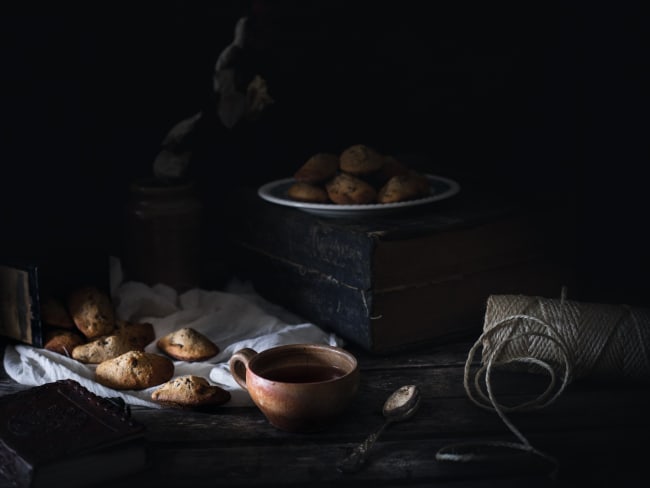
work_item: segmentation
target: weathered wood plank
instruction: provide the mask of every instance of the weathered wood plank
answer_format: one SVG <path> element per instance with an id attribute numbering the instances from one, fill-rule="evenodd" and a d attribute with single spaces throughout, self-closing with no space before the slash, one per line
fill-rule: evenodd
<path id="1" fill-rule="evenodd" d="M 212 413 L 132 407 L 133 417 L 146 425 L 151 468 L 119 485 L 170 487 L 191 485 L 197 488 L 222 484 L 233 486 L 267 486 L 270 482 L 284 486 L 324 486 L 353 484 L 357 486 L 428 486 L 432 484 L 464 488 L 491 486 L 556 486 L 545 475 L 546 465 L 526 457 L 507 458 L 494 463 L 449 464 L 435 461 L 435 453 L 443 446 L 459 442 L 516 440 L 496 413 L 478 408 L 466 397 L 462 379 L 467 344 L 420 353 L 386 357 L 359 354 L 362 376 L 360 392 L 348 409 L 327 431 L 314 434 L 293 434 L 280 431 L 271 426 L 256 407 L 220 407 Z M 561 464 L 562 486 L 583 486 L 582 481 L 633 486 L 644 471 L 645 460 L 650 452 L 642 433 L 650 431 L 650 390 L 644 385 L 600 384 L 576 382 L 551 406 L 535 411 L 507 415 L 533 446 L 558 458 Z M 336 463 L 383 422 L 381 407 L 389 394 L 400 385 L 418 383 L 422 392 L 422 407 L 411 420 L 390 426 L 373 448 L 370 464 L 360 473 L 344 476 L 335 469 Z M 539 390 L 547 380 L 544 376 L 508 373 L 498 379 L 498 398 L 511 403 Z M 0 377 L 0 396 L 25 388 L 5 377 Z"/>
<path id="2" fill-rule="evenodd" d="M 175 443 L 157 443 L 152 447 L 153 461 L 150 474 L 142 473 L 133 482 L 155 479 L 156 486 L 171 487 L 186 483 L 199 487 L 222 483 L 231 486 L 266 486 L 270 481 L 279 486 L 320 486 L 346 484 L 358 486 L 387 486 L 450 482 L 454 486 L 475 486 L 474 481 L 490 481 L 501 487 L 501 481 L 526 475 L 531 476 L 525 486 L 557 486 L 548 476 L 551 465 L 534 456 L 517 454 L 488 462 L 466 463 L 459 464 L 435 461 L 435 452 L 456 439 L 436 438 L 417 440 L 380 441 L 375 447 L 367 464 L 362 471 L 351 475 L 339 473 L 335 466 L 352 448 L 354 444 L 336 444 L 324 445 L 315 438 L 311 440 L 302 438 L 280 445 L 237 444 L 211 445 L 198 444 L 182 446 Z M 634 458 L 622 463 L 623 456 L 611 456 L 602 448 L 604 444 L 595 433 L 584 432 L 581 436 L 565 435 L 558 439 L 543 434 L 535 440 L 542 445 L 561 443 L 563 449 L 557 453 L 561 464 L 557 480 L 567 483 L 576 483 L 582 480 L 605 482 L 620 477 L 629 481 L 639 477 L 639 471 L 617 472 L 622 465 L 629 469 Z M 629 432 L 620 432 L 610 442 L 621 442 Z M 581 472 L 592 463 L 589 472 Z M 282 452 L 281 463 L 278 456 L 279 448 Z"/>
<path id="3" fill-rule="evenodd" d="M 452 368 L 405 368 L 391 371 L 379 369 L 364 372 L 359 394 L 342 417 L 326 432 L 319 434 L 320 441 L 353 439 L 377 427 L 383 421 L 381 410 L 384 400 L 398 386 L 411 382 L 419 385 L 422 393 L 422 406 L 414 418 L 391 429 L 385 434 L 406 436 L 474 433 L 493 434 L 508 433 L 507 428 L 495 412 L 480 409 L 468 400 L 462 388 L 462 369 Z M 547 431 L 558 431 L 569 428 L 609 428 L 619 426 L 649 426 L 650 417 L 645 413 L 650 410 L 650 391 L 640 385 L 623 390 L 612 387 L 599 389 L 569 388 L 554 404 L 539 410 L 507 414 L 516 426 L 524 432 Z M 196 435 L 203 439 L 254 439 L 261 435 L 268 439 L 291 438 L 292 434 L 281 433 L 268 424 L 256 408 L 224 408 L 212 414 L 204 414 L 169 410 L 161 412 L 149 409 L 133 408 L 134 415 L 149 424 L 152 432 L 162 431 L 169 438 L 187 436 L 187 425 L 197 424 Z M 511 394 L 503 397 L 503 401 L 514 402 L 523 398 Z"/>
<path id="4" fill-rule="evenodd" d="M 374 485 L 380 479 L 382 484 L 401 482 L 417 483 L 432 482 L 449 476 L 448 466 L 439 465 L 433 456 L 440 443 L 434 441 L 385 443 L 376 447 L 375 457 L 361 472 L 351 475 L 345 475 L 337 471 L 336 464 L 348 451 L 347 446 L 323 446 L 318 443 L 300 443 L 282 446 L 283 462 L 278 462 L 277 447 L 271 446 L 229 446 L 178 450 L 173 446 L 156 446 L 155 459 L 152 469 L 155 474 L 156 486 L 167 487 L 192 485 L 198 487 L 220 484 L 231 486 L 266 486 L 272 481 L 275 486 L 312 486 L 353 483 L 358 486 Z M 532 467 L 522 470 L 520 464 L 514 469 L 504 470 L 503 465 L 497 469 L 493 466 L 478 466 L 463 470 L 464 474 L 457 479 L 493 477 L 529 473 Z M 143 472 L 139 477 L 143 481 L 152 479 Z"/>

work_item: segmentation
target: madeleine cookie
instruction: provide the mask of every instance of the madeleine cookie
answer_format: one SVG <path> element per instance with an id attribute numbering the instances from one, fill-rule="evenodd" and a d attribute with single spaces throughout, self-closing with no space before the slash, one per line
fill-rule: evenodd
<path id="1" fill-rule="evenodd" d="M 42 322 L 50 326 L 58 327 L 68 329 L 75 329 L 75 324 L 64 304 L 60 301 L 51 297 L 47 297 L 40 305 L 40 313 Z"/>
<path id="2" fill-rule="evenodd" d="M 341 153 L 339 166 L 342 171 L 349 174 L 358 176 L 365 175 L 375 172 L 381 169 L 384 163 L 384 158 L 379 152 L 368 146 L 362 144 L 358 144 L 349 147 Z"/>
<path id="3" fill-rule="evenodd" d="M 208 338 L 199 332 L 191 328 L 181 328 L 159 339 L 157 343 L 158 348 L 173 358 L 182 361 L 202 361 L 217 355 L 219 351 L 219 347 Z"/>
<path id="4" fill-rule="evenodd" d="M 133 346 L 125 335 L 119 334 L 104 336 L 93 340 L 84 344 L 79 345 L 72 350 L 72 358 L 86 364 L 98 364 L 104 361 L 115 358 L 129 351 L 137 349 L 143 350 L 141 347 L 137 348 Z"/>
<path id="5" fill-rule="evenodd" d="M 392 177 L 379 191 L 377 197 L 378 203 L 392 203 L 415 199 L 424 197 L 428 195 L 430 191 L 430 186 L 428 180 L 424 176 L 410 170 L 409 173 Z"/>
<path id="6" fill-rule="evenodd" d="M 155 339 L 155 332 L 152 324 L 145 322 L 139 323 L 118 319 L 116 321 L 116 333 L 125 336 L 134 349 L 142 349 Z"/>
<path id="7" fill-rule="evenodd" d="M 87 340 L 77 330 L 57 329 L 51 328 L 46 333 L 43 348 L 66 356 L 71 357 L 73 350 L 78 346 L 83 344 Z"/>
<path id="8" fill-rule="evenodd" d="M 311 157 L 293 174 L 296 181 L 308 183 L 320 183 L 330 179 L 335 176 L 339 167 L 339 159 L 336 155 L 328 153 L 317 153 Z"/>
<path id="9" fill-rule="evenodd" d="M 68 301 L 68 309 L 76 326 L 84 335 L 88 339 L 92 339 L 109 334 L 113 331 L 115 326 L 114 309 L 112 304 L 108 295 L 96 287 L 92 286 L 86 286 L 73 291 L 70 295 Z"/>
<path id="10" fill-rule="evenodd" d="M 212 385 L 203 377 L 192 375 L 185 375 L 170 380 L 162 385 L 157 390 L 153 391 L 151 396 L 152 400 L 166 406 L 177 408 L 196 408 L 222 405 L 230 400 L 231 394 L 226 390 L 216 385 Z"/>
<path id="11" fill-rule="evenodd" d="M 324 188 L 315 185 L 310 183 L 300 182 L 294 182 L 287 190 L 287 196 L 293 200 L 314 203 L 328 203 L 329 199 L 328 195 Z"/>
<path id="12" fill-rule="evenodd" d="M 373 186 L 357 177 L 343 173 L 326 183 L 326 190 L 331 201 L 337 204 L 367 204 L 376 202 L 377 192 Z"/>
<path id="13" fill-rule="evenodd" d="M 174 364 L 170 359 L 162 355 L 133 350 L 112 359 L 107 360 L 98 364 L 95 371 L 95 378 L 98 383 L 117 390 L 125 390 L 129 389 L 138 390 L 149 388 L 163 383 L 171 379 L 174 373 Z"/>
<path id="14" fill-rule="evenodd" d="M 404 175 L 409 172 L 409 168 L 403 163 L 391 155 L 384 155 L 384 162 L 379 172 L 378 176 L 386 182 L 391 178 L 395 176 Z"/>

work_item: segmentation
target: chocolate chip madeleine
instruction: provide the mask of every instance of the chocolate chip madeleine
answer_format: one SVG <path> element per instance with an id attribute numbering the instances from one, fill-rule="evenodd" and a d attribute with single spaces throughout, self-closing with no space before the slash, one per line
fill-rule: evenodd
<path id="1" fill-rule="evenodd" d="M 40 307 L 41 321 L 47 325 L 67 329 L 75 329 L 75 324 L 70 314 L 63 303 L 58 299 L 51 297 L 47 297 L 41 302 Z"/>
<path id="2" fill-rule="evenodd" d="M 370 174 L 381 169 L 384 163 L 384 156 L 374 149 L 364 144 L 358 144 L 349 147 L 342 152 L 340 156 L 340 170 L 346 173 L 357 176 Z"/>
<path id="3" fill-rule="evenodd" d="M 142 322 L 140 323 L 117 319 L 116 322 L 116 333 L 124 335 L 133 347 L 142 349 L 155 339 L 155 332 L 152 324 L 147 322 Z"/>
<path id="4" fill-rule="evenodd" d="M 325 189 L 310 183 L 300 182 L 296 182 L 287 189 L 287 196 L 293 200 L 312 203 L 329 203 L 329 198 Z"/>
<path id="5" fill-rule="evenodd" d="M 376 202 L 377 192 L 373 186 L 359 178 L 343 173 L 341 173 L 331 180 L 326 185 L 326 190 L 331 201 L 337 204 L 367 204 Z"/>
<path id="6" fill-rule="evenodd" d="M 127 337 L 121 334 L 113 334 L 95 339 L 87 343 L 76 346 L 72 351 L 72 358 L 87 364 L 98 364 L 109 359 L 115 358 L 129 351 L 136 349 L 143 349 L 140 347 L 134 347 L 130 342 Z"/>
<path id="7" fill-rule="evenodd" d="M 308 183 L 321 183 L 330 179 L 336 175 L 339 165 L 339 158 L 335 154 L 327 153 L 317 153 L 312 156 L 295 172 L 294 177 L 296 181 Z"/>
<path id="8" fill-rule="evenodd" d="M 212 385 L 203 377 L 192 375 L 184 375 L 170 380 L 152 392 L 152 400 L 166 406 L 177 408 L 195 408 L 222 405 L 230 400 L 231 394 L 226 390 L 216 385 Z"/>
<path id="9" fill-rule="evenodd" d="M 113 305 L 109 297 L 106 293 L 94 286 L 87 286 L 74 290 L 68 298 L 68 309 L 73 320 L 76 326 L 84 335 L 88 339 L 92 339 L 109 334 L 114 331 L 115 323 L 114 310 Z"/>
<path id="10" fill-rule="evenodd" d="M 378 192 L 377 201 L 380 203 L 392 203 L 410 200 L 427 196 L 430 191 L 430 186 L 426 177 L 410 170 L 408 173 L 392 177 L 388 181 Z"/>
<path id="11" fill-rule="evenodd" d="M 164 383 L 173 377 L 174 365 L 170 359 L 162 355 L 133 350 L 114 358 L 104 361 L 97 365 L 95 372 L 95 378 L 97 382 L 105 386 L 119 390 L 125 390 L 129 389 L 138 390 L 144 389 Z"/>
<path id="12" fill-rule="evenodd" d="M 46 331 L 43 348 L 66 356 L 71 357 L 73 351 L 76 347 L 85 343 L 86 339 L 78 331 L 72 330 L 51 328 Z"/>
<path id="13" fill-rule="evenodd" d="M 159 339 L 157 343 L 158 348 L 165 353 L 175 359 L 189 362 L 206 360 L 218 354 L 220 348 L 204 335 L 194 329 L 185 327 L 174 331 Z"/>

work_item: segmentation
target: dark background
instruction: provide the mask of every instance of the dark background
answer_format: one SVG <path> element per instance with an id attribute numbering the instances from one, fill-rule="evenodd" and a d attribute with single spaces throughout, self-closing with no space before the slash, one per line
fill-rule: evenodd
<path id="1" fill-rule="evenodd" d="M 240 183 L 253 185 L 289 175 L 311 154 L 321 150 L 338 152 L 352 143 L 365 143 L 385 152 L 417 155 L 429 171 L 457 178 L 463 185 L 480 185 L 493 191 L 562 202 L 574 215 L 579 244 L 575 264 L 579 277 L 581 299 L 647 305 L 648 241 L 646 234 L 648 142 L 648 62 L 641 10 L 632 4 L 605 7 L 589 3 L 495 5 L 491 2 L 349 2 L 339 1 L 214 2 L 210 3 L 174 2 L 156 6 L 54 8 L 6 11 L 0 17 L 2 69 L 2 174 L 0 220 L 3 255 L 30 254 L 44 248 L 88 249 L 115 252 L 121 240 L 120 215 L 130 181 L 149 174 L 163 137 L 176 121 L 212 107 L 211 75 L 218 54 L 231 41 L 236 19 L 252 10 L 266 30 L 258 64 L 276 102 L 263 120 L 231 131 L 215 126 L 213 137 L 204 137 L 191 168 L 204 184 L 201 191 L 217 193 Z"/>

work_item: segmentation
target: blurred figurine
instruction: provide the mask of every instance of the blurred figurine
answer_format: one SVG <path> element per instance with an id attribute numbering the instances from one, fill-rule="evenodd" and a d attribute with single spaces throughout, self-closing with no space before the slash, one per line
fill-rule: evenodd
<path id="1" fill-rule="evenodd" d="M 153 169 L 155 177 L 161 180 L 172 180 L 180 178 L 186 174 L 192 154 L 193 144 L 194 138 L 192 137 L 195 133 L 197 125 L 203 114 L 201 111 L 192 116 L 177 123 L 166 135 L 161 144 L 161 149 L 154 161 L 153 165 Z"/>
<path id="2" fill-rule="evenodd" d="M 253 33 L 248 17 L 243 17 L 236 23 L 234 41 L 222 51 L 216 62 L 213 77 L 213 89 L 217 102 L 217 113 L 222 124 L 229 129 L 244 119 L 255 120 L 267 106 L 274 102 L 268 93 L 266 82 L 257 72 L 258 66 L 253 47 L 250 45 Z"/>
<path id="3" fill-rule="evenodd" d="M 213 93 L 219 122 L 227 129 L 231 129 L 244 120 L 255 120 L 273 100 L 269 94 L 265 80 L 255 72 L 255 62 L 247 41 L 251 35 L 249 17 L 241 17 L 236 24 L 233 42 L 221 52 L 216 62 L 213 77 Z M 162 141 L 161 150 L 156 157 L 153 164 L 154 175 L 160 180 L 171 180 L 181 178 L 186 174 L 192 155 L 197 127 L 204 115 L 203 110 L 175 124 Z"/>

